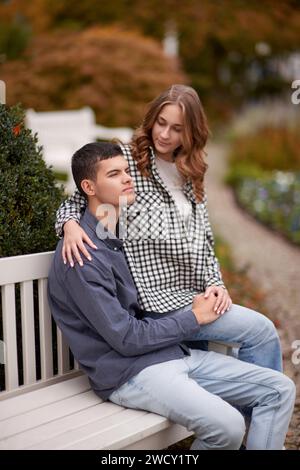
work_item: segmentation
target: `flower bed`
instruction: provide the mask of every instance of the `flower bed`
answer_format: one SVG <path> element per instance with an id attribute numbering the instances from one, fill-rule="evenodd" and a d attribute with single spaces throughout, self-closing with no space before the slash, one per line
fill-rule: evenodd
<path id="1" fill-rule="evenodd" d="M 261 177 L 243 177 L 235 186 L 237 199 L 241 205 L 258 219 L 272 228 L 282 233 L 295 243 L 300 244 L 300 172 L 288 172 L 274 171 L 263 173 Z"/>

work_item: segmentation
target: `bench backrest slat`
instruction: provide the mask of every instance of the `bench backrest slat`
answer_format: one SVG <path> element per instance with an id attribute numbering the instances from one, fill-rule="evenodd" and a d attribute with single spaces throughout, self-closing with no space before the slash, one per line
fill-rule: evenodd
<path id="1" fill-rule="evenodd" d="M 22 333 L 23 364 L 24 384 L 33 384 L 36 380 L 36 370 L 35 339 L 34 305 L 33 298 L 33 281 L 26 281 L 21 284 L 21 311 Z"/>
<path id="2" fill-rule="evenodd" d="M 47 379 L 53 376 L 53 355 L 52 332 L 52 325 L 51 314 L 47 298 L 47 279 L 39 279 L 38 283 L 39 299 L 39 321 L 40 343 L 41 365 L 41 375 L 42 379 Z"/>
<path id="3" fill-rule="evenodd" d="M 61 332 L 59 328 L 57 328 L 57 340 L 58 360 L 58 372 L 59 374 L 63 374 L 69 370 L 70 369 L 69 356 L 69 349 L 64 340 Z"/>
<path id="4" fill-rule="evenodd" d="M 5 346 L 5 360 L 9 367 L 5 367 L 5 379 L 6 389 L 11 390 L 18 387 L 19 383 L 18 376 L 18 367 L 17 348 L 16 319 L 15 296 L 15 289 L 14 284 L 9 284 L 2 287 L 2 294 L 3 338 Z"/>

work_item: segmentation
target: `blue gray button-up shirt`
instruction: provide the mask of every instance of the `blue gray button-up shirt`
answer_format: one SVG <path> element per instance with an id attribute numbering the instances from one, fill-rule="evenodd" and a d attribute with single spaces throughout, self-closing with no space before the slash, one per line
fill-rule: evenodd
<path id="1" fill-rule="evenodd" d="M 104 228 L 87 208 L 80 223 L 98 249 L 94 251 L 87 246 L 93 261 L 86 260 L 82 268 L 77 262 L 72 269 L 68 263 L 64 265 L 61 254 L 63 240 L 58 243 L 49 276 L 48 291 L 49 302 L 54 319 L 63 333 L 79 365 L 88 376 L 92 387 L 99 396 L 105 400 L 114 391 L 143 369 L 151 365 L 183 357 L 184 353 L 179 343 L 196 333 L 200 328 L 192 311 L 179 312 L 161 319 L 142 318 L 142 313 L 137 301 L 137 291 L 123 253 L 123 242 L 107 231 L 108 238 L 103 239 Z"/>

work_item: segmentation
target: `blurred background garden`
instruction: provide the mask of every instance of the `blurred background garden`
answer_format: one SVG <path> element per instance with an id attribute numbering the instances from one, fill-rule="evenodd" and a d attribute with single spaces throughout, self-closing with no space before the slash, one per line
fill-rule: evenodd
<path id="1" fill-rule="evenodd" d="M 179 82 L 189 84 L 198 91 L 208 115 L 213 139 L 221 135 L 231 142 L 229 167 L 227 182 L 233 187 L 238 202 L 259 220 L 285 235 L 294 243 L 300 244 L 300 133 L 299 106 L 291 101 L 293 91 L 297 102 L 297 90 L 292 90 L 292 83 L 300 77 L 300 10 L 298 1 L 247 1 L 224 0 L 220 2 L 192 0 L 186 2 L 149 0 L 115 0 L 111 2 L 92 0 L 81 2 L 73 0 L 55 2 L 48 0 L 1 0 L 0 5 L 0 77 L 6 84 L 8 106 L 20 103 L 25 109 L 32 108 L 36 111 L 68 110 L 91 106 L 99 124 L 110 127 L 128 126 L 134 128 L 140 123 L 146 104 L 170 84 Z"/>
<path id="2" fill-rule="evenodd" d="M 65 195 L 60 183 L 64 178 L 56 168 L 47 169 L 38 140 L 24 125 L 24 113 L 30 108 L 38 112 L 72 110 L 89 107 L 93 110 L 97 123 L 108 128 L 124 127 L 133 129 L 138 126 L 148 102 L 173 83 L 185 83 L 197 89 L 207 114 L 211 130 L 207 162 L 211 171 L 210 159 L 217 155 L 226 156 L 222 164 L 226 166 L 220 184 L 226 184 L 238 208 L 277 235 L 281 241 L 278 258 L 285 259 L 284 247 L 299 253 L 300 237 L 300 4 L 298 0 L 254 0 L 250 2 L 241 0 L 188 0 L 184 2 L 173 0 L 114 0 L 110 2 L 99 0 L 59 0 L 0 0 L 0 78 L 6 85 L 6 106 L 2 105 L 0 115 L 0 257 L 49 250 L 55 248 L 56 238 L 53 229 L 56 209 Z M 217 250 L 226 284 L 236 302 L 267 313 L 282 331 L 283 339 L 286 343 L 286 360 L 290 357 L 291 334 L 280 316 L 280 300 L 275 310 L 266 302 L 260 278 L 255 282 L 247 276 L 247 269 L 237 267 L 232 258 L 233 247 L 216 230 Z M 299 416 L 300 398 L 291 430 L 289 448 L 300 448 Z M 298 317 L 290 315 L 290 331 L 297 331 Z M 293 255 L 293 276 L 299 274 L 297 256 Z M 299 366 L 288 371 L 294 378 L 299 376 Z M 283 292 L 288 281 L 282 275 Z M 294 312 L 299 312 L 296 300 L 290 296 L 295 305 Z M 215 152 L 216 146 L 227 151 Z"/>

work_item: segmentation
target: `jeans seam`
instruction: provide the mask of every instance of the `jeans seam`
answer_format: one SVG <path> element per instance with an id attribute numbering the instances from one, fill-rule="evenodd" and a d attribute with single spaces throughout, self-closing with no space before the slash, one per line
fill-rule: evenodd
<path id="1" fill-rule="evenodd" d="M 273 410 L 271 423 L 270 425 L 268 434 L 266 440 L 266 449 L 269 444 L 270 441 L 273 434 L 273 433 L 275 414 L 278 410 L 280 408 L 280 404 L 276 407 L 278 408 Z M 275 391 L 277 396 L 277 400 L 279 401 L 280 393 L 276 388 L 268 385 L 266 385 L 259 383 L 247 381 L 244 381 L 241 383 L 255 385 L 264 387 Z M 242 382 L 237 380 L 225 379 L 221 379 L 226 382 L 229 382 L 240 383 Z M 212 380 L 220 380 L 219 378 L 214 378 L 212 379 L 211 376 L 204 376 L 202 375 L 201 377 Z"/>
<path id="2" fill-rule="evenodd" d="M 270 442 L 273 435 L 274 422 L 276 410 L 274 408 L 273 414 L 272 412 L 272 417 L 270 429 L 266 440 L 266 450 L 268 447 Z"/>
<path id="3" fill-rule="evenodd" d="M 280 393 L 276 388 L 269 385 L 266 385 L 259 382 L 253 382 L 245 380 L 241 381 L 242 380 L 235 380 L 217 377 L 213 377 L 213 379 L 211 376 L 201 375 L 201 378 L 204 378 L 214 380 L 220 380 L 226 382 L 230 382 L 248 384 L 260 386 L 273 390 L 280 396 Z"/>

